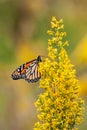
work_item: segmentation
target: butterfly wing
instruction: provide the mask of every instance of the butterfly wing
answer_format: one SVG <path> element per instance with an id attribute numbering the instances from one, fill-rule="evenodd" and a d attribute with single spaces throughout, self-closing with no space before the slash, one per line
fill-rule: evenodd
<path id="1" fill-rule="evenodd" d="M 36 59 L 28 68 L 27 70 L 26 68 L 25 79 L 26 81 L 30 82 L 34 83 L 32 82 L 37 82 L 41 77 L 41 75 L 39 71 L 38 70 L 39 65 Z"/>
<path id="2" fill-rule="evenodd" d="M 22 65 L 15 70 L 12 74 L 13 75 L 11 75 L 13 80 L 16 80 L 25 78 L 25 74 L 23 73 L 22 72 L 24 68 L 24 64 Z"/>
<path id="3" fill-rule="evenodd" d="M 39 56 L 38 55 L 37 59 L 30 61 L 22 65 L 15 70 L 12 74 L 12 79 L 16 80 L 20 79 L 24 79 L 29 82 L 33 82 L 31 83 L 36 82 L 41 78 L 41 75 L 38 70 L 39 64 L 40 61 L 41 63 L 41 57 Z"/>

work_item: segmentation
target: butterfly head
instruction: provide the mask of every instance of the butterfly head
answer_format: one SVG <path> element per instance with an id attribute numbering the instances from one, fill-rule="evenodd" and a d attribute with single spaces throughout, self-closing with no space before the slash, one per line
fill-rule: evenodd
<path id="1" fill-rule="evenodd" d="M 37 59 L 38 62 L 41 62 L 42 61 L 41 56 L 38 56 Z"/>

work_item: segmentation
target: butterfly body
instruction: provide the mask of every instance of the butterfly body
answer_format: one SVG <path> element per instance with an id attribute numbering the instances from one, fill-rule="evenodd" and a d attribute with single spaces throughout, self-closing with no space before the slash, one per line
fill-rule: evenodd
<path id="1" fill-rule="evenodd" d="M 38 81 L 41 77 L 41 75 L 39 71 L 38 72 L 39 62 L 41 62 L 42 61 L 40 56 L 38 56 L 37 59 L 35 59 L 31 61 L 27 62 L 24 64 L 23 64 L 15 70 L 12 74 L 12 78 L 13 80 L 24 79 L 29 82 L 33 83 Z"/>

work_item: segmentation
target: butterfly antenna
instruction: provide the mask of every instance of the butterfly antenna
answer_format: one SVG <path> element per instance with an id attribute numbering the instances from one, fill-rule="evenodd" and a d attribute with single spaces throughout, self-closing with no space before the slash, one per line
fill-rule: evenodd
<path id="1" fill-rule="evenodd" d="M 48 56 L 40 55 L 42 58 L 48 58 Z"/>
<path id="2" fill-rule="evenodd" d="M 46 58 L 50 58 L 48 56 L 40 55 L 41 56 L 43 60 L 41 61 L 45 61 Z"/>

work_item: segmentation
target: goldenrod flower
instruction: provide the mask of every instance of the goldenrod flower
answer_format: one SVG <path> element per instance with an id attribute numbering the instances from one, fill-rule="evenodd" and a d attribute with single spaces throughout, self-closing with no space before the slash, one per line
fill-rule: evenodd
<path id="1" fill-rule="evenodd" d="M 48 32 L 48 33 L 50 37 L 48 41 L 48 57 L 50 58 L 46 58 L 45 61 L 40 64 L 40 70 L 38 70 L 42 73 L 42 77 L 40 81 L 40 87 L 45 89 L 44 93 L 40 94 L 39 97 L 35 103 L 36 107 L 39 112 L 38 117 L 37 115 L 39 121 L 36 124 L 35 122 L 35 126 L 34 130 L 77 130 L 77 125 L 82 121 L 83 113 L 83 101 L 80 97 L 79 99 L 79 88 L 78 81 L 76 78 L 76 72 L 73 67 L 69 59 L 66 51 L 64 47 L 69 44 L 68 43 L 66 40 L 64 43 L 63 38 L 66 34 L 63 30 L 64 25 L 63 24 L 63 20 L 57 21 L 55 17 L 53 17 L 51 21 L 51 28 Z"/>

